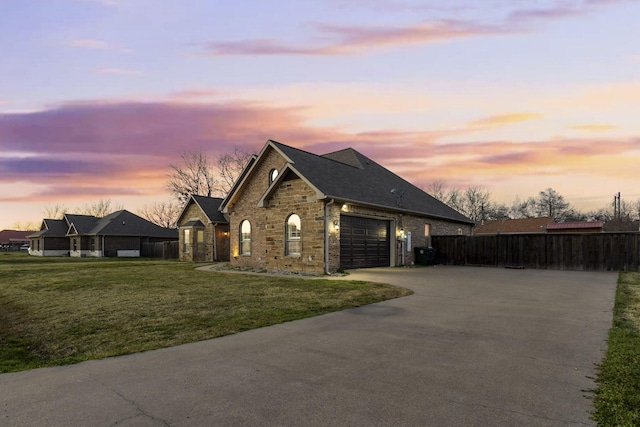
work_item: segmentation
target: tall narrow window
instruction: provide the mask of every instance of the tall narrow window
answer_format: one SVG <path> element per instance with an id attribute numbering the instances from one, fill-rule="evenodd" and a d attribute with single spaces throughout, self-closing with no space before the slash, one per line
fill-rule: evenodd
<path id="1" fill-rule="evenodd" d="M 430 236 L 430 224 L 426 223 L 424 226 L 424 235 L 426 236 Z"/>
<path id="2" fill-rule="evenodd" d="M 201 255 L 204 254 L 205 250 L 204 235 L 204 230 L 200 229 L 196 229 L 195 231 L 196 243 L 195 252 Z"/>
<path id="3" fill-rule="evenodd" d="M 190 229 L 185 229 L 183 235 L 184 238 L 183 243 L 183 252 L 185 253 L 189 252 L 190 240 Z"/>
<path id="4" fill-rule="evenodd" d="M 248 220 L 243 220 L 240 225 L 240 255 L 251 255 L 251 226 Z"/>
<path id="5" fill-rule="evenodd" d="M 291 214 L 287 220 L 286 227 L 286 243 L 285 254 L 291 256 L 299 256 L 301 253 L 301 222 L 300 217 L 296 214 Z"/>

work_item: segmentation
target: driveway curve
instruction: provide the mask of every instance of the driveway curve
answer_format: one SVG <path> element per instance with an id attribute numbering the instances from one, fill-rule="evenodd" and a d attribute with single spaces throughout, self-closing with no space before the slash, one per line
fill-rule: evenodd
<path id="1" fill-rule="evenodd" d="M 204 425 L 317 426 L 338 425 L 361 426 L 395 425 L 520 426 L 594 425 L 589 416 L 595 366 L 602 358 L 611 321 L 617 274 L 603 273 L 458 267 L 388 268 L 352 271 L 345 279 L 380 281 L 410 288 L 416 292 L 412 296 L 187 345 L 73 365 L 0 375 L 0 426 L 200 426 Z"/>

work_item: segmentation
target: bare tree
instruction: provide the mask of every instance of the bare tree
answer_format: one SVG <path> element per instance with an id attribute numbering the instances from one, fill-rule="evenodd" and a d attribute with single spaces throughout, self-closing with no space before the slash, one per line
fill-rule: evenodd
<path id="1" fill-rule="evenodd" d="M 444 203 L 447 203 L 448 197 L 448 192 L 447 185 L 445 180 L 437 179 L 439 180 L 435 180 L 428 184 L 425 191 L 430 195 L 436 199 Z"/>
<path id="2" fill-rule="evenodd" d="M 564 221 L 565 217 L 569 211 L 570 205 L 569 203 L 565 201 L 564 197 L 552 188 L 548 188 L 540 192 L 537 200 L 536 198 L 536 211 L 539 217 L 548 216 L 554 219 L 555 221 L 560 222 Z"/>
<path id="3" fill-rule="evenodd" d="M 239 147 L 235 147 L 233 153 L 221 155 L 217 159 L 217 166 L 220 178 L 219 183 L 219 190 L 221 190 L 223 195 L 225 195 L 229 193 L 244 168 L 248 163 L 252 156 L 252 154 L 245 150 Z"/>
<path id="4" fill-rule="evenodd" d="M 505 204 L 501 203 L 496 203 L 490 202 L 489 205 L 484 207 L 483 220 L 501 220 L 510 219 L 509 211 L 509 207 Z"/>
<path id="5" fill-rule="evenodd" d="M 457 188 L 448 188 L 446 182 L 442 180 L 436 180 L 427 185 L 427 192 L 437 199 L 477 222 L 486 219 L 490 219 L 493 213 L 499 215 L 491 200 L 491 193 L 481 186 L 476 185 L 468 187 L 463 191 Z"/>
<path id="6" fill-rule="evenodd" d="M 471 219 L 477 222 L 485 219 L 485 208 L 489 208 L 491 203 L 490 198 L 491 194 L 481 186 L 472 186 L 465 189 L 462 205 L 462 212 Z"/>
<path id="7" fill-rule="evenodd" d="M 57 203 L 54 205 L 49 205 L 51 204 L 46 205 L 43 211 L 44 218 L 51 219 L 62 219 L 64 215 L 68 210 L 64 204 Z"/>
<path id="8" fill-rule="evenodd" d="M 169 228 L 176 228 L 178 217 L 182 211 L 182 207 L 180 203 L 169 201 L 171 202 L 161 202 L 143 206 L 137 213 L 142 217 L 162 227 Z"/>
<path id="9" fill-rule="evenodd" d="M 101 218 L 110 214 L 116 211 L 124 209 L 122 205 L 118 205 L 111 207 L 111 199 L 101 199 L 96 202 L 89 204 L 87 204 L 80 208 L 74 210 L 76 213 L 84 215 L 91 215 L 96 217 Z"/>
<path id="10" fill-rule="evenodd" d="M 537 216 L 536 207 L 536 200 L 531 197 L 523 201 L 517 195 L 516 198 L 512 203 L 509 209 L 509 214 L 510 218 L 515 219 L 532 218 Z"/>
<path id="11" fill-rule="evenodd" d="M 178 165 L 170 164 L 171 169 L 166 186 L 171 193 L 182 203 L 186 203 L 190 195 L 198 195 L 210 197 L 215 196 L 224 197 L 230 190 L 241 172 L 251 157 L 251 154 L 240 148 L 236 147 L 232 153 L 219 156 L 213 161 L 204 153 L 200 151 L 188 151 L 181 154 L 182 163 Z"/>
<path id="12" fill-rule="evenodd" d="M 31 221 L 26 221 L 22 222 L 18 221 L 19 222 L 14 222 L 11 227 L 12 230 L 21 231 L 34 231 L 39 230 L 40 226 Z"/>
<path id="13" fill-rule="evenodd" d="M 207 155 L 200 151 L 188 151 L 181 154 L 182 163 L 179 165 L 170 164 L 171 170 L 167 184 L 169 190 L 180 202 L 184 203 L 188 200 L 189 196 L 193 194 L 210 197 L 214 194 L 216 180 L 213 165 Z"/>

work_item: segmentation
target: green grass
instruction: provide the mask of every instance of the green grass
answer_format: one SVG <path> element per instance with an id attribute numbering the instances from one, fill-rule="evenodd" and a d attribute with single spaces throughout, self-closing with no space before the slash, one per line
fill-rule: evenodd
<path id="1" fill-rule="evenodd" d="M 609 332 L 608 350 L 602 362 L 598 367 L 597 386 L 595 391 L 593 419 L 601 426 L 640 426 L 640 273 L 634 272 L 622 272 L 619 276 L 615 302 L 613 324 Z"/>
<path id="2" fill-rule="evenodd" d="M 32 257 L 24 254 L 0 253 L 0 373 L 57 365 L 132 353 L 207 339 L 265 326 L 363 305 L 410 294 L 408 290 L 386 285 L 359 281 L 289 278 L 193 270 L 196 264 L 142 259 L 93 259 Z"/>

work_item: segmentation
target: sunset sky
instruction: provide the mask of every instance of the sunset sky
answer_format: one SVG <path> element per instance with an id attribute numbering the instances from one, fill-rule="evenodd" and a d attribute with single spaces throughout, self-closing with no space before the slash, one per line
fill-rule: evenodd
<path id="1" fill-rule="evenodd" d="M 46 205 L 63 204 L 70 208 L 106 199 L 135 213 L 142 205 L 171 200 L 164 187 L 170 163 L 179 164 L 181 152 L 199 150 L 214 156 L 238 146 L 257 153 L 269 138 L 319 155 L 351 146 L 421 188 L 438 178 L 453 186 L 483 185 L 497 202 L 511 203 L 518 195 L 523 200 L 550 186 L 580 210 L 598 209 L 610 203 L 617 191 L 628 201 L 640 199 L 640 1 L 625 0 L 233 0 L 0 0 L 0 230 L 21 222 L 40 223 Z"/>

